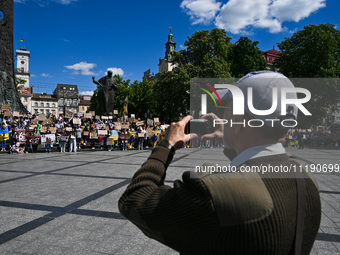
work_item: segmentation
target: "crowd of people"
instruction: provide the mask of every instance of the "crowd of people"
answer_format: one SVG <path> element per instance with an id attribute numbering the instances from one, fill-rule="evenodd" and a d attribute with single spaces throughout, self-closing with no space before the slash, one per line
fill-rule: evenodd
<path id="1" fill-rule="evenodd" d="M 80 149 L 93 149 L 98 148 L 110 151 L 114 148 L 124 150 L 133 149 L 142 150 L 149 147 L 153 147 L 163 139 L 166 126 L 158 122 L 153 125 L 148 125 L 143 121 L 132 119 L 123 118 L 111 119 L 108 118 L 104 120 L 97 118 L 66 118 L 62 116 L 58 117 L 53 115 L 41 118 L 34 115 L 29 117 L 20 117 L 12 119 L 2 119 L 0 131 L 1 150 L 13 153 L 35 153 L 39 150 L 43 150 L 47 153 L 51 152 L 53 148 L 57 147 L 59 152 L 63 153 L 67 151 L 72 152 L 76 152 Z"/>

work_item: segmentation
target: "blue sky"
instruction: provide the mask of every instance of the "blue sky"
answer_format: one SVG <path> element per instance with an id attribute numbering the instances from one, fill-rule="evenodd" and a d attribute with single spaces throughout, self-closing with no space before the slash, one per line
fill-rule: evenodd
<path id="1" fill-rule="evenodd" d="M 15 0 L 14 13 L 14 46 L 16 50 L 22 47 L 20 39 L 25 38 L 25 48 L 31 52 L 30 65 L 30 83 L 36 93 L 46 92 L 51 94 L 57 83 L 72 84 L 77 84 L 80 91 L 90 93 L 97 87 L 92 82 L 92 75 L 98 79 L 106 74 L 109 68 L 126 79 L 135 80 L 141 80 L 144 72 L 149 69 L 154 73 L 158 72 L 159 58 L 163 58 L 165 54 L 165 45 L 170 26 L 174 35 L 174 40 L 177 44 L 176 50 L 182 49 L 186 39 L 196 31 L 218 27 L 226 29 L 234 44 L 242 36 L 247 36 L 251 39 L 259 41 L 259 48 L 264 51 L 269 50 L 275 45 L 307 25 L 325 23 L 334 24 L 339 30 L 340 22 L 338 12 L 340 8 L 339 0 L 200 0 L 175 0 L 171 1 L 149 0 L 145 1 L 91 0 Z"/>

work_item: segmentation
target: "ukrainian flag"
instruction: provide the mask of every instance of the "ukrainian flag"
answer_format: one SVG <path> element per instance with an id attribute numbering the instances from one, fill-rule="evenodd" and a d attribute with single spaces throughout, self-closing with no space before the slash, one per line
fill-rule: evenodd
<path id="1" fill-rule="evenodd" d="M 123 105 L 123 109 L 124 111 L 123 115 L 128 115 L 128 96 L 127 96 L 124 101 Z"/>

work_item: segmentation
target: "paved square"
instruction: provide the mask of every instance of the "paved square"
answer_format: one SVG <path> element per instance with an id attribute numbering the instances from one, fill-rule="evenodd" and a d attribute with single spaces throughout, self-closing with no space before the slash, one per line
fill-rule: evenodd
<path id="1" fill-rule="evenodd" d="M 120 215 L 118 208 L 118 200 L 125 189 L 134 173 L 150 154 L 150 150 L 141 151 L 131 150 L 127 151 L 81 151 L 76 154 L 55 152 L 47 154 L 42 153 L 18 155 L 0 154 L 0 254 L 92 254 L 179 254 L 173 250 L 148 238 L 134 226 Z M 322 222 L 312 254 L 340 254 L 340 173 L 314 173 L 318 183 L 322 200 Z M 179 179 L 184 171 L 194 170 L 194 166 L 206 162 L 206 159 L 228 162 L 224 156 L 221 149 L 183 149 L 178 151 L 167 172 L 166 184 L 171 185 L 175 179 Z M 340 149 L 309 149 L 299 150 L 295 148 L 288 148 L 288 152 L 294 154 L 307 164 L 340 164 Z"/>

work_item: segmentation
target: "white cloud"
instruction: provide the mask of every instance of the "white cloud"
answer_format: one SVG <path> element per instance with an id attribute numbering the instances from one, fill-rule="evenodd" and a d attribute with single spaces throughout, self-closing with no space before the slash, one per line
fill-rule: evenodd
<path id="1" fill-rule="evenodd" d="M 111 68 L 107 68 L 107 71 L 109 71 L 109 70 L 113 72 L 113 75 L 117 74 L 118 75 L 123 76 L 124 75 L 124 71 L 120 68 L 117 68 L 113 67 Z"/>
<path id="2" fill-rule="evenodd" d="M 51 75 L 46 73 L 42 73 L 41 75 L 42 77 L 46 77 L 49 78 L 54 76 Z"/>
<path id="3" fill-rule="evenodd" d="M 77 2 L 79 0 L 54 0 L 55 2 L 65 5 L 69 4 L 73 2 Z"/>
<path id="4" fill-rule="evenodd" d="M 95 91 L 83 91 L 79 93 L 81 94 L 79 95 L 89 95 L 93 96 L 94 92 Z"/>
<path id="5" fill-rule="evenodd" d="M 230 0 L 228 1 L 224 0 L 224 4 L 220 7 L 221 4 L 215 0 L 183 0 L 180 7 L 183 8 L 193 21 L 193 24 L 204 23 L 214 20 L 215 25 L 228 31 L 235 34 L 247 34 L 253 28 L 260 28 L 269 29 L 269 32 L 274 33 L 282 32 L 288 30 L 281 24 L 286 21 L 292 21 L 297 22 L 309 16 L 314 12 L 321 8 L 325 7 L 326 0 Z"/>
<path id="6" fill-rule="evenodd" d="M 19 3 L 25 3 L 27 1 L 25 0 L 14 0 L 14 2 Z"/>
<path id="7" fill-rule="evenodd" d="M 206 23 L 208 23 L 214 19 L 217 12 L 220 8 L 221 3 L 220 2 L 216 2 L 216 0 L 183 0 L 180 6 L 189 15 L 193 22 L 193 24 Z"/>
<path id="8" fill-rule="evenodd" d="M 325 4 L 326 0 L 275 0 L 269 9 L 272 16 L 276 17 L 279 21 L 293 21 L 297 22 L 302 19 L 308 17 L 309 15 L 317 10 L 326 6 Z"/>
<path id="9" fill-rule="evenodd" d="M 64 66 L 68 69 L 73 70 L 74 70 L 74 74 L 79 74 L 79 70 L 80 71 L 82 75 L 96 75 L 91 69 L 95 68 L 97 65 L 94 63 L 80 62 L 73 65 Z"/>

